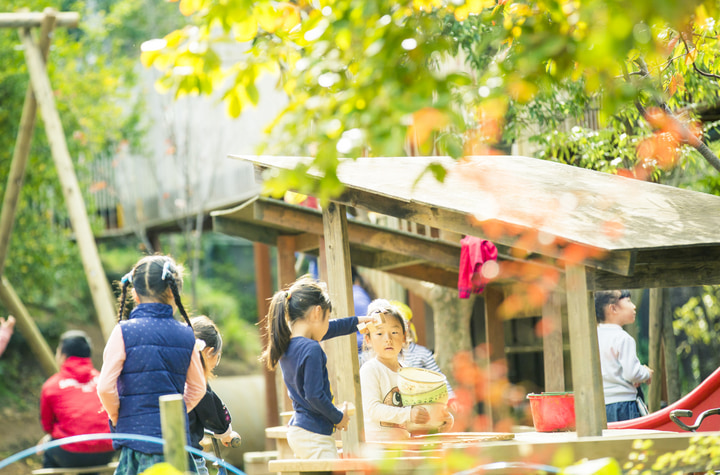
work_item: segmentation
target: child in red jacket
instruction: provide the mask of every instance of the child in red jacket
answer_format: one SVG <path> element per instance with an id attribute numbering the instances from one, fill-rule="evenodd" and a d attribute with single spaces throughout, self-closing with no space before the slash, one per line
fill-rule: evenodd
<path id="1" fill-rule="evenodd" d="M 90 340 L 83 331 L 72 330 L 64 333 L 61 337 L 56 356 L 60 368 L 59 372 L 48 379 L 42 387 L 40 403 L 40 416 L 43 428 L 54 440 L 82 434 L 109 433 L 108 417 L 100 402 L 96 389 L 99 372 L 92 366 Z M 80 467 L 102 465 L 110 462 L 114 454 L 111 439 L 72 443 L 50 449 L 44 452 L 43 468 Z"/>

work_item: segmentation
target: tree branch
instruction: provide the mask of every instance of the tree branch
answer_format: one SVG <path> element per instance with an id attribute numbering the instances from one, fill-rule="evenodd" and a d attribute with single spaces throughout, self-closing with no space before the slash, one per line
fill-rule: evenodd
<path id="1" fill-rule="evenodd" d="M 655 96 L 654 99 L 657 105 L 665 112 L 668 119 L 682 142 L 695 148 L 706 161 L 716 170 L 720 171 L 720 158 L 711 150 L 707 146 L 704 142 L 693 134 L 685 124 L 680 121 L 669 107 L 666 102 Z M 635 62 L 644 76 L 648 76 L 649 73 L 646 62 L 641 58 L 637 58 Z M 646 110 L 640 102 L 636 100 L 635 104 L 641 115 L 647 120 Z M 687 45 L 683 37 L 683 42 Z"/>

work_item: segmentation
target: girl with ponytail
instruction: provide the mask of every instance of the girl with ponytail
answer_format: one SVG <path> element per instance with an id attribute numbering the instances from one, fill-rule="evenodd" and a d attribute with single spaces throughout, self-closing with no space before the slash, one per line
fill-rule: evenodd
<path id="1" fill-rule="evenodd" d="M 267 345 L 262 358 L 270 370 L 274 370 L 279 363 L 288 392 L 295 412 L 289 423 L 287 441 L 297 457 L 303 459 L 338 458 L 336 443 L 332 435 L 335 429 L 343 430 L 347 428 L 349 421 L 347 401 L 339 409 L 333 403 L 326 365 L 328 359 L 318 342 L 339 336 L 354 334 L 358 323 L 371 322 L 372 318 L 364 316 L 330 320 L 332 305 L 324 285 L 305 275 L 285 290 L 278 291 L 272 298 L 266 319 Z"/>
<path id="2" fill-rule="evenodd" d="M 109 338 L 103 354 L 103 362 L 97 389 L 101 401 L 110 418 L 110 427 L 113 432 L 162 437 L 158 397 L 181 393 L 188 412 L 193 409 L 206 393 L 206 383 L 200 353 L 195 347 L 195 336 L 188 316 L 181 302 L 182 268 L 169 256 L 154 255 L 144 257 L 122 278 L 118 321 Z M 133 440 L 114 440 L 114 449 L 121 449 L 119 464 L 114 475 L 137 475 L 156 463 L 163 461 L 163 447 L 158 444 Z M 132 297 L 136 305 L 126 318 L 124 314 L 130 285 Z M 176 309 L 180 311 L 184 322 L 177 321 L 173 316 Z M 194 462 L 189 458 L 190 467 L 195 468 Z"/>

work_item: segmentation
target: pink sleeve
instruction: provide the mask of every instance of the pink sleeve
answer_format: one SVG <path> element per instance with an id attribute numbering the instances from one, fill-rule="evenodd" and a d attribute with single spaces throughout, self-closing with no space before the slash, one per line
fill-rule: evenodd
<path id="1" fill-rule="evenodd" d="M 10 339 L 13 332 L 13 328 L 4 327 L 0 327 L 0 354 L 1 356 L 4 352 Z"/>
<path id="2" fill-rule="evenodd" d="M 188 412 L 190 412 L 200 401 L 205 395 L 207 385 L 200 357 L 200 352 L 194 349 L 189 368 L 186 377 L 186 382 L 183 397 Z"/>
<path id="3" fill-rule="evenodd" d="M 103 363 L 98 381 L 97 392 L 103 406 L 114 424 L 117 422 L 119 407 L 119 397 L 117 389 L 117 380 L 122 371 L 126 356 L 124 343 L 121 328 L 118 324 L 113 330 L 106 345 L 103 355 Z"/>

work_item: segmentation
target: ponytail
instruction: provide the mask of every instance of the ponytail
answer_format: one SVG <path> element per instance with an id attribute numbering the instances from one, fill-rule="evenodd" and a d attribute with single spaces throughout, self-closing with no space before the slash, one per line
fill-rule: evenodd
<path id="1" fill-rule="evenodd" d="M 299 279 L 286 290 L 282 290 L 275 293 L 271 300 L 265 324 L 267 340 L 267 345 L 261 357 L 269 370 L 275 370 L 280 359 L 288 349 L 292 333 L 290 326 L 294 321 L 304 319 L 307 312 L 313 307 L 318 305 L 325 311 L 332 311 L 332 306 L 325 285 L 313 279 L 309 276 L 304 276 Z"/>
<path id="2" fill-rule="evenodd" d="M 291 296 L 287 291 L 280 291 L 275 293 L 271 301 L 266 319 L 266 333 L 268 342 L 265 350 L 261 358 L 266 364 L 269 370 L 275 369 L 281 356 L 285 353 L 289 345 L 291 335 L 291 331 L 287 321 L 288 309 L 288 301 Z"/>

